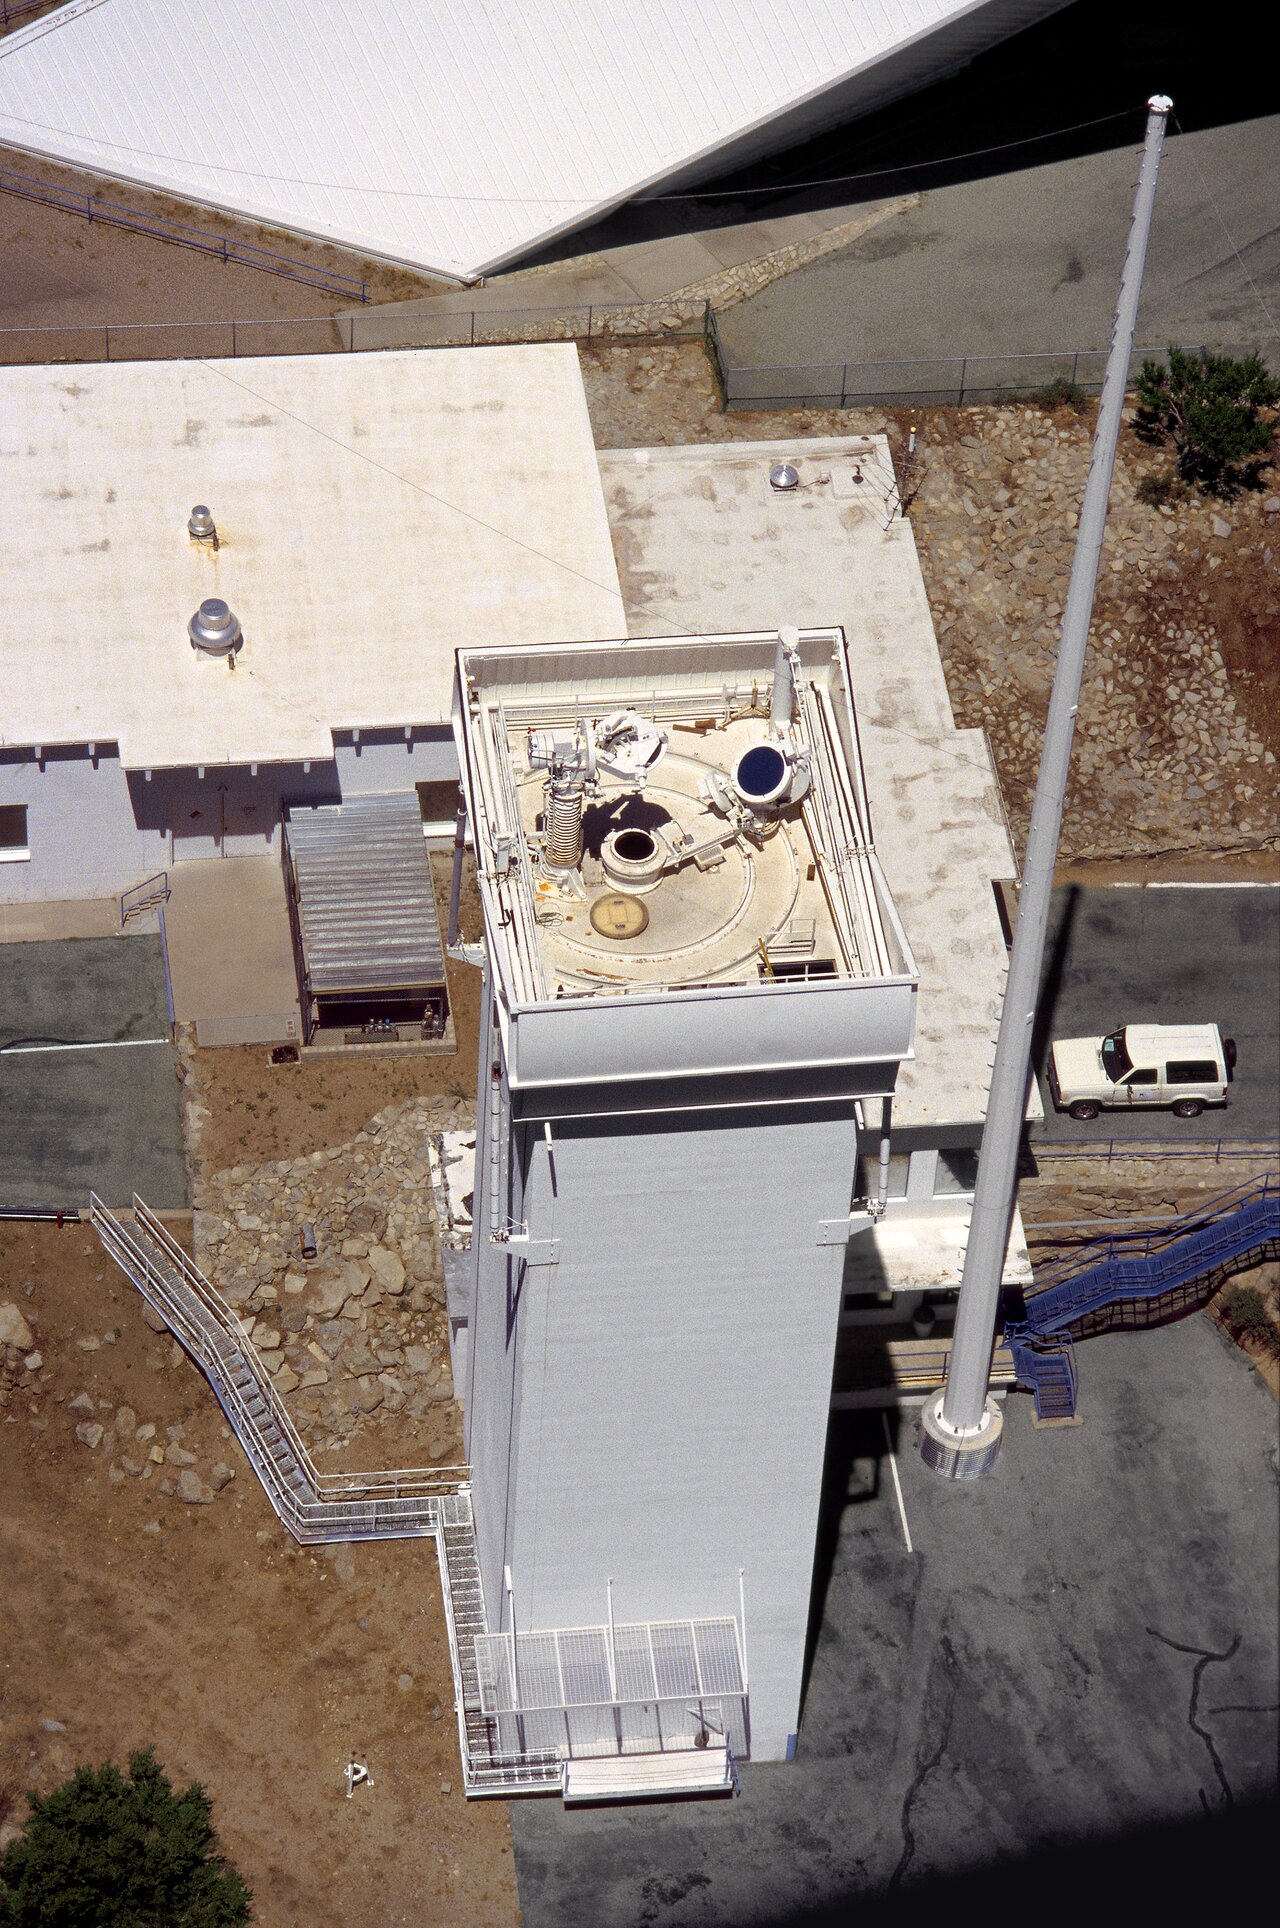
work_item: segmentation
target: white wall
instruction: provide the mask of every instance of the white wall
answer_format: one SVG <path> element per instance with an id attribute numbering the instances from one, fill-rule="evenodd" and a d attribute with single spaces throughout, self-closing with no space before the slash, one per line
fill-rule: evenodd
<path id="1" fill-rule="evenodd" d="M 528 1176 L 522 1209 L 531 1237 L 559 1240 L 558 1264 L 511 1267 L 511 1287 L 493 1279 L 487 1309 L 482 1271 L 468 1427 L 491 1626 L 498 1624 L 499 1553 L 511 1565 L 520 1628 L 601 1624 L 610 1576 L 616 1618 L 629 1621 L 738 1613 L 738 1569 L 745 1569 L 753 1758 L 784 1759 L 797 1724 L 844 1252 L 818 1243 L 818 1220 L 848 1213 L 856 1138 L 850 1105 L 644 1120 L 574 1121 L 556 1125 L 550 1153 L 540 1128 L 519 1127 Z M 508 1515 L 498 1533 L 491 1514 L 500 1506 Z"/>
<path id="2" fill-rule="evenodd" d="M 407 744 L 402 733 L 340 744 L 332 761 L 310 765 L 258 765 L 256 776 L 248 768 L 207 766 L 203 778 L 194 770 L 157 770 L 148 781 L 143 772 L 123 772 L 113 748 L 90 759 L 87 749 L 48 750 L 39 762 L 28 752 L 0 752 L 0 804 L 26 805 L 30 861 L 0 864 L 0 902 L 44 902 L 113 896 L 156 871 L 183 860 L 252 853 L 276 847 L 283 803 L 336 801 L 343 795 L 385 793 L 421 783 L 457 779 L 456 755 L 450 733 L 439 727 L 416 732 Z"/>

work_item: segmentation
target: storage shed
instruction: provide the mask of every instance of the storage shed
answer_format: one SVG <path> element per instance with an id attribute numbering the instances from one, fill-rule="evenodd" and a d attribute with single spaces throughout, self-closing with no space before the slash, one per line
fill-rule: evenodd
<path id="1" fill-rule="evenodd" d="M 442 942 L 428 856 L 415 792 L 350 797 L 337 804 L 289 808 L 284 819 L 285 869 L 307 1044 L 333 1046 L 434 1041 L 453 1049 Z"/>

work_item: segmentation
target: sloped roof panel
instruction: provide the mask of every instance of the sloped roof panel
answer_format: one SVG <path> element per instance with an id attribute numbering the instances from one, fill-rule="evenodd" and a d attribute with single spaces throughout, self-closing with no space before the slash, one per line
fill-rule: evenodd
<path id="1" fill-rule="evenodd" d="M 1010 17 L 983 37 L 991 40 L 1062 0 L 731 0 L 375 0 L 76 0 L 0 42 L 0 141 L 462 280 L 502 264 L 849 81 L 850 77 L 968 15 Z"/>

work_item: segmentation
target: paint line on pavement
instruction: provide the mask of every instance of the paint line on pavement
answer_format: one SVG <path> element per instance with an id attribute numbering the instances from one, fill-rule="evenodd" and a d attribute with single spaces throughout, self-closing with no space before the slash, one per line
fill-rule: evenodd
<path id="1" fill-rule="evenodd" d="M 882 1420 L 893 1483 L 906 1549 L 911 1554 L 914 1550 L 905 1508 L 896 1455 L 893 1448 L 887 1413 L 882 1410 Z"/>
<path id="2" fill-rule="evenodd" d="M 99 1041 L 33 1045 L 0 1046 L 0 1055 L 8 1056 L 79 1051 L 95 1051 L 108 1049 L 168 1046 L 170 1042 L 168 1038 L 155 1038 L 151 1039 Z"/>

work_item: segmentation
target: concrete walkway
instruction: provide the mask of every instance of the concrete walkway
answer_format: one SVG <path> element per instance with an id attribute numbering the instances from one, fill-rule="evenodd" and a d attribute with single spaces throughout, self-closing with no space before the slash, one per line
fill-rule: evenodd
<path id="1" fill-rule="evenodd" d="M 281 862 L 277 854 L 178 863 L 169 871 L 171 892 L 166 921 L 176 1021 L 194 1021 L 201 1046 L 302 1040 L 298 987 Z"/>

